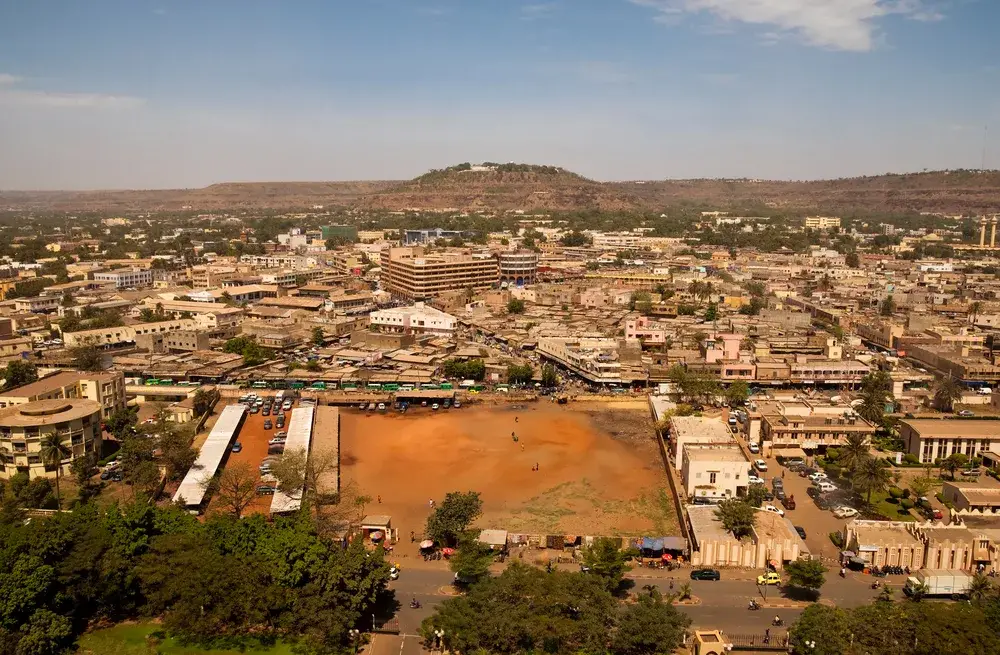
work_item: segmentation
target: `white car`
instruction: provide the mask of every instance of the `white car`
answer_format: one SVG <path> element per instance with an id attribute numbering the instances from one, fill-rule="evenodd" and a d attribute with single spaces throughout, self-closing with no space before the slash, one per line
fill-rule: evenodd
<path id="1" fill-rule="evenodd" d="M 825 472 L 819 471 L 809 475 L 807 478 L 814 482 L 820 482 L 818 481 L 828 480 L 829 476 Z"/>
<path id="2" fill-rule="evenodd" d="M 842 519 L 857 516 L 859 512 L 854 508 L 846 506 L 842 506 L 835 509 L 833 513 L 836 518 L 840 518 Z"/>
<path id="3" fill-rule="evenodd" d="M 768 469 L 766 462 L 762 459 L 758 459 L 754 461 L 754 465 L 757 470 L 765 473 Z"/>
<path id="4" fill-rule="evenodd" d="M 750 452 L 756 454 L 760 452 L 760 449 L 757 443 L 750 443 L 748 447 L 749 447 Z"/>
<path id="5" fill-rule="evenodd" d="M 748 484 L 765 484 L 765 480 L 755 475 L 748 475 Z"/>
<path id="6" fill-rule="evenodd" d="M 783 517 L 785 513 L 783 510 L 773 505 L 766 505 L 762 508 L 766 511 L 778 514 L 778 515 Z"/>
<path id="7" fill-rule="evenodd" d="M 827 493 L 832 492 L 837 490 L 837 487 L 831 483 L 826 481 L 817 481 L 814 486 L 818 489 L 820 493 Z"/>

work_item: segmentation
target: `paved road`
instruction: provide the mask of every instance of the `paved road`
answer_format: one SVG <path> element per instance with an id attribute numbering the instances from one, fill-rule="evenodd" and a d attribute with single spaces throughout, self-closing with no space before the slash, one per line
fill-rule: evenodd
<path id="1" fill-rule="evenodd" d="M 788 624 L 795 620 L 801 612 L 800 608 L 766 608 L 760 611 L 751 611 L 746 608 L 750 598 L 754 597 L 766 604 L 785 601 L 780 590 L 773 587 L 763 590 L 758 588 L 754 581 L 747 579 L 725 579 L 727 571 L 723 570 L 723 581 L 691 581 L 684 578 L 645 577 L 635 580 L 636 589 L 652 583 L 666 595 L 686 582 L 690 582 L 694 596 L 701 601 L 699 605 L 683 606 L 679 608 L 690 616 L 695 627 L 720 628 L 734 632 L 763 632 L 776 614 Z M 400 579 L 391 584 L 402 607 L 398 614 L 402 634 L 417 634 L 422 620 L 432 614 L 436 606 L 448 597 L 451 590 L 452 573 L 444 568 L 404 568 Z M 843 580 L 832 570 L 822 591 L 822 598 L 839 606 L 847 607 L 868 604 L 875 598 L 878 592 L 871 589 L 872 577 L 853 573 Z M 902 586 L 904 575 L 887 580 L 891 586 L 898 588 Z M 419 609 L 410 609 L 409 604 L 415 597 L 423 606 Z M 396 653 L 380 652 L 375 655 L 396 655 Z"/>

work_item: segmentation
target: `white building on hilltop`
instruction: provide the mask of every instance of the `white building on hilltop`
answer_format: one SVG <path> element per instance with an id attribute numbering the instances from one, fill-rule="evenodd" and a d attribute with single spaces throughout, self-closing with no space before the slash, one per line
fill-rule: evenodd
<path id="1" fill-rule="evenodd" d="M 370 314 L 370 328 L 386 332 L 408 334 L 430 334 L 451 335 L 455 332 L 457 325 L 456 317 L 419 302 L 411 306 L 394 308 L 375 311 Z"/>

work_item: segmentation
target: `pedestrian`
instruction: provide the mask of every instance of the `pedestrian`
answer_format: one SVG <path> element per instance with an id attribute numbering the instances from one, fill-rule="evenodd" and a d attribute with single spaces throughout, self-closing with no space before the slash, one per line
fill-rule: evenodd
<path id="1" fill-rule="evenodd" d="M 382 500 L 380 495 L 378 495 L 377 498 L 377 503 L 380 504 L 382 503 Z"/>
<path id="2" fill-rule="evenodd" d="M 410 537 L 411 543 L 415 542 L 415 535 L 414 531 L 411 531 Z"/>
<path id="3" fill-rule="evenodd" d="M 518 421 L 518 417 L 516 415 L 515 417 L 515 423 L 519 422 Z"/>
<path id="4" fill-rule="evenodd" d="M 785 471 L 786 470 L 782 469 L 781 474 L 782 479 L 784 479 L 785 475 Z"/>
<path id="5" fill-rule="evenodd" d="M 535 469 L 536 471 L 540 470 L 539 464 L 536 461 Z"/>
<path id="6" fill-rule="evenodd" d="M 524 451 L 525 447 L 523 443 L 520 446 L 522 451 Z"/>
<path id="7" fill-rule="evenodd" d="M 674 587 L 674 581 L 675 580 L 671 579 L 669 585 L 670 592 L 671 591 L 673 591 Z"/>

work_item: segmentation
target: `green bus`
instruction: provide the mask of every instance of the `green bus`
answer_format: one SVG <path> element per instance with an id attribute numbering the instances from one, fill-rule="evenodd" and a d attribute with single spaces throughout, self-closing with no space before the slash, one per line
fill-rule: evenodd
<path id="1" fill-rule="evenodd" d="M 318 382 L 313 382 L 310 386 L 311 389 L 320 390 L 326 390 L 326 383 L 321 381 L 316 381 Z"/>
<path id="2" fill-rule="evenodd" d="M 159 385 L 160 381 L 159 379 L 151 378 L 152 379 L 148 379 L 144 382 L 145 386 L 155 386 Z"/>
<path id="3" fill-rule="evenodd" d="M 258 381 L 253 382 L 250 386 L 254 389 L 267 389 L 269 384 L 265 381 Z"/>
<path id="4" fill-rule="evenodd" d="M 391 383 L 383 385 L 382 390 L 387 391 L 394 392 L 399 390 L 400 386 L 398 384 Z"/>
<path id="5" fill-rule="evenodd" d="M 304 382 L 294 381 L 290 384 L 290 389 L 302 389 L 306 386 Z"/>
<path id="6" fill-rule="evenodd" d="M 444 390 L 451 390 L 454 388 L 452 383 L 444 383 L 440 384 L 439 389 Z"/>

